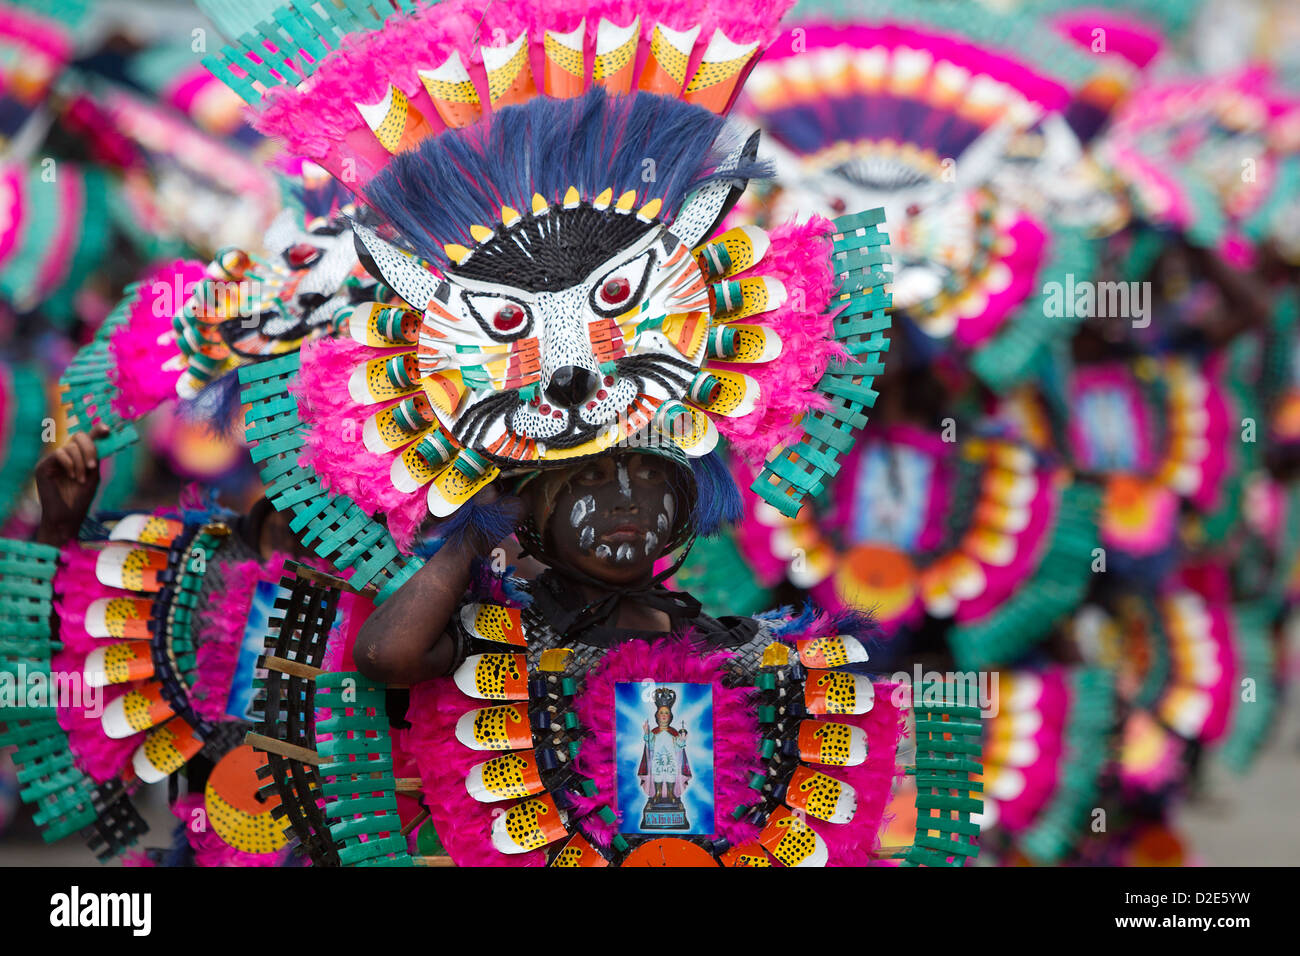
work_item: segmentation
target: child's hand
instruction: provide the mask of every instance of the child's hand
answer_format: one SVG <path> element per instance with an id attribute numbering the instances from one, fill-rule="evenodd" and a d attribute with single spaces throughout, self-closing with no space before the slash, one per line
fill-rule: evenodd
<path id="1" fill-rule="evenodd" d="M 465 544 L 478 555 L 485 555 L 494 549 L 501 541 L 510 536 L 525 514 L 525 504 L 520 498 L 502 493 L 501 487 L 496 481 L 478 492 L 468 503 L 470 507 L 484 509 L 490 514 L 494 512 L 500 514 L 502 520 L 478 521 L 465 535 Z"/>
<path id="2" fill-rule="evenodd" d="M 519 497 L 502 493 L 500 482 L 494 481 L 476 494 L 472 500 L 477 505 L 499 507 L 508 512 L 517 521 L 523 518 L 525 505 Z"/>
<path id="3" fill-rule="evenodd" d="M 99 486 L 100 477 L 98 455 L 92 439 L 103 438 L 109 434 L 108 427 L 101 423 L 93 427 L 91 434 L 76 433 L 62 446 L 42 458 L 37 464 L 34 475 L 42 513 L 36 541 L 60 548 L 75 537 L 90 508 Z"/>

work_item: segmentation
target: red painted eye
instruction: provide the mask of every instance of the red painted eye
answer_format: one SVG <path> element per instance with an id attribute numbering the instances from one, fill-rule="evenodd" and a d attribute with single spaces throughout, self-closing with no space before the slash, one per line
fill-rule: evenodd
<path id="1" fill-rule="evenodd" d="M 907 206 L 906 213 L 908 217 L 913 218 L 917 217 L 921 212 L 921 205 L 914 203 Z"/>
<path id="2" fill-rule="evenodd" d="M 292 269 L 302 269 L 308 267 L 320 257 L 321 249 L 309 243 L 299 243 L 286 250 L 283 255 L 286 262 Z"/>
<path id="3" fill-rule="evenodd" d="M 520 305 L 513 303 L 506 303 L 497 310 L 492 320 L 493 327 L 499 332 L 506 333 L 516 331 L 523 325 L 526 314 L 524 310 Z"/>
<path id="4" fill-rule="evenodd" d="M 601 287 L 600 294 L 602 300 L 605 304 L 612 305 L 621 304 L 629 298 L 631 291 L 631 287 L 627 278 L 609 278 Z"/>

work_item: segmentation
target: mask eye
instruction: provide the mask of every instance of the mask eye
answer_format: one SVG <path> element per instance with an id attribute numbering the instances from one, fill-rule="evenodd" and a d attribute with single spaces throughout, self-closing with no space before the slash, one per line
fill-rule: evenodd
<path id="1" fill-rule="evenodd" d="M 525 304 L 501 295 L 479 294 L 466 293 L 465 301 L 487 334 L 494 339 L 501 341 L 513 340 L 527 334 L 531 326 L 531 312 Z"/>
<path id="2" fill-rule="evenodd" d="M 590 307 L 599 315 L 611 317 L 621 314 L 638 302 L 644 293 L 654 258 L 654 251 L 648 251 L 607 273 L 593 284 L 590 295 Z"/>
<path id="3" fill-rule="evenodd" d="M 518 330 L 523 324 L 526 319 L 525 311 L 519 304 L 508 302 L 499 307 L 490 320 L 495 329 L 503 334 L 509 334 Z"/>
<path id="4" fill-rule="evenodd" d="M 312 264 L 321 256 L 321 249 L 309 243 L 297 243 L 283 253 L 283 258 L 290 268 L 297 270 L 308 268 Z"/>
<path id="5" fill-rule="evenodd" d="M 606 280 L 602 285 L 596 298 L 603 304 L 611 307 L 625 303 L 631 296 L 631 286 L 629 280 L 620 276 Z"/>

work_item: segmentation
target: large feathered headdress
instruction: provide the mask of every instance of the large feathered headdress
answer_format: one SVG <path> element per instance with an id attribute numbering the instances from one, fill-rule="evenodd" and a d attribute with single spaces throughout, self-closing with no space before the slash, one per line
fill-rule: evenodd
<path id="1" fill-rule="evenodd" d="M 305 425 L 306 462 L 333 495 L 349 495 L 364 512 L 383 512 L 401 544 L 427 514 L 447 516 L 503 471 L 567 463 L 620 445 L 657 443 L 685 456 L 707 456 L 722 435 L 759 459 L 784 445 L 758 481 L 783 510 L 820 485 L 871 405 L 888 323 L 884 241 L 873 213 L 774 229 L 735 228 L 707 243 L 754 171 L 754 142 L 728 129 L 722 118 L 786 5 L 782 0 L 713 7 L 702 4 L 534 5 L 463 0 L 395 7 L 382 22 L 350 1 L 323 9 L 295 3 L 249 29 L 210 64 L 259 111 L 255 123 L 360 192 L 384 221 L 354 227 L 363 261 L 402 301 L 354 310 L 348 340 L 321 340 L 277 368 L 251 372 L 254 438 L 263 433 L 258 415 L 281 416 L 270 378 L 278 374 L 298 395 L 296 414 Z"/>

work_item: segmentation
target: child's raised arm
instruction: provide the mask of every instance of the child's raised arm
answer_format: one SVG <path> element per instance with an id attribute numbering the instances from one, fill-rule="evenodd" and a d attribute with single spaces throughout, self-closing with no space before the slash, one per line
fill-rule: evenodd
<path id="1" fill-rule="evenodd" d="M 448 627 L 468 588 L 475 560 L 487 555 L 498 542 L 484 540 L 481 535 L 471 532 L 447 542 L 420 569 L 368 618 L 359 631 L 353 652 L 354 666 L 366 677 L 387 683 L 411 684 L 448 674 L 455 665 L 456 642 Z M 501 505 L 515 511 L 520 507 L 516 499 L 509 499 Z"/>

